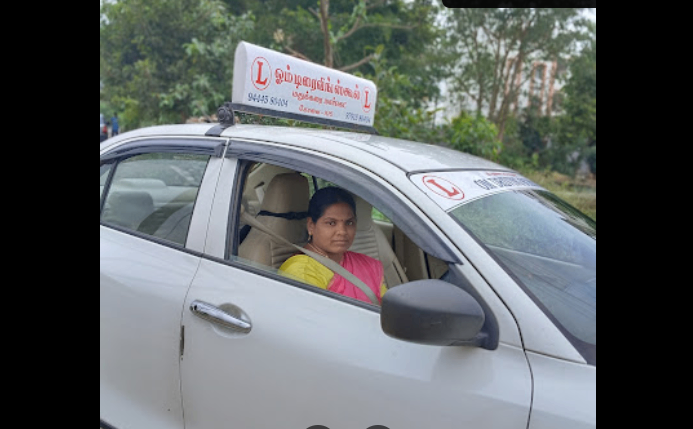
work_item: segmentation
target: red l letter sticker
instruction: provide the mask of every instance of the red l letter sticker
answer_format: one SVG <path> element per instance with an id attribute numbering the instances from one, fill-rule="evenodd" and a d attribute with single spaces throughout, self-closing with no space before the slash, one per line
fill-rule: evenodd
<path id="1" fill-rule="evenodd" d="M 445 198 L 456 200 L 460 200 L 464 198 L 464 193 L 461 189 L 451 182 L 442 178 L 434 176 L 424 176 L 422 180 L 426 187 L 436 194 Z"/>
<path id="2" fill-rule="evenodd" d="M 364 89 L 365 97 L 364 103 L 363 105 L 363 109 L 365 112 L 369 112 L 371 108 L 371 104 L 370 106 L 368 99 L 369 91 L 368 87 Z"/>
<path id="3" fill-rule="evenodd" d="M 256 78 L 251 80 L 252 84 L 259 90 L 262 91 L 268 87 L 270 82 L 269 77 L 271 77 L 272 71 L 271 67 L 269 63 L 265 58 L 261 57 L 257 57 L 253 62 L 251 70 L 251 76 L 257 76 Z"/>
<path id="4" fill-rule="evenodd" d="M 262 76 L 262 72 L 263 62 L 259 61 L 258 62 L 259 67 L 258 70 L 258 76 L 256 82 L 257 84 L 262 85 L 264 86 L 267 82 L 268 78 L 267 77 L 263 80 L 261 80 Z"/>

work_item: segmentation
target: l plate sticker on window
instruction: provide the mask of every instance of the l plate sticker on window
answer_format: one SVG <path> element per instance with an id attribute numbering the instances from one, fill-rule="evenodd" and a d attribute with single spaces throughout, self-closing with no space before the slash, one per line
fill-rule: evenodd
<path id="1" fill-rule="evenodd" d="M 544 189 L 530 180 L 516 173 L 492 171 L 459 171 L 457 172 L 436 172 L 416 174 L 411 176 L 412 182 L 442 208 L 447 211 L 457 206 L 487 195 L 505 191 L 527 189 Z"/>

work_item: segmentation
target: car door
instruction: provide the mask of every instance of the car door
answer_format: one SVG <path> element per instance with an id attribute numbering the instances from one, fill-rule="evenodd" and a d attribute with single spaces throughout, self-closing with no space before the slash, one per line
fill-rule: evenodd
<path id="1" fill-rule="evenodd" d="M 284 278 L 268 267 L 260 267 L 237 256 L 234 247 L 241 187 L 238 183 L 243 160 L 236 159 L 230 149 L 231 158 L 225 160 L 214 205 L 205 253 L 190 289 L 183 313 L 185 340 L 181 366 L 186 429 L 233 427 L 265 429 L 288 428 L 303 429 L 318 425 L 332 429 L 366 429 L 378 424 L 390 428 L 446 428 L 459 427 L 519 429 L 527 427 L 531 400 L 531 377 L 525 354 L 516 341 L 519 335 L 508 311 L 469 264 L 449 266 L 484 297 L 488 320 L 501 321 L 498 345 L 493 350 L 467 346 L 445 347 L 415 344 L 388 337 L 380 327 L 380 307 L 359 302 Z M 374 202 L 374 189 L 378 189 L 383 201 L 400 199 L 395 193 L 384 195 L 391 188 L 382 178 L 337 164 L 303 153 L 295 157 L 276 148 L 265 158 L 260 147 L 244 153 L 242 145 L 233 145 L 239 152 L 257 159 L 270 160 L 305 171 L 314 168 L 313 173 L 340 185 L 351 185 L 371 193 L 368 199 Z M 425 218 L 408 216 L 407 230 L 419 229 L 419 237 L 438 233 Z M 444 238 L 436 238 L 434 246 L 448 246 Z"/>
<path id="2" fill-rule="evenodd" d="M 213 189 L 221 160 L 212 156 L 213 150 L 188 148 L 184 141 L 166 141 L 167 148 L 150 141 L 146 143 L 132 143 L 114 156 L 102 155 L 101 170 L 100 279 L 100 411 L 102 424 L 120 428 L 183 428 L 179 367 L 181 340 L 180 323 L 182 304 L 200 260 L 194 249 L 204 238 Z"/>

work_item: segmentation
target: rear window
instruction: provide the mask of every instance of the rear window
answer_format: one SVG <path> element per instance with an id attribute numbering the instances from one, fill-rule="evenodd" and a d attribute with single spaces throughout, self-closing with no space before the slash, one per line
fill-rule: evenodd
<path id="1" fill-rule="evenodd" d="M 135 156 L 120 162 L 115 167 L 115 172 L 111 172 L 106 166 L 102 166 L 100 183 L 102 196 L 107 173 L 113 175 L 101 216 L 102 222 L 143 233 L 181 245 L 185 244 L 196 197 L 209 159 L 208 155 L 158 154 L 154 153 Z"/>

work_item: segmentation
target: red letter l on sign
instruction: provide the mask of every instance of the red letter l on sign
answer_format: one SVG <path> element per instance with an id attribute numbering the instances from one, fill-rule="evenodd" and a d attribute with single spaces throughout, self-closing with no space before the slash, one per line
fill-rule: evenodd
<path id="1" fill-rule="evenodd" d="M 261 81 L 262 74 L 262 70 L 263 62 L 259 61 L 258 62 L 258 66 L 259 64 L 258 71 L 258 76 L 256 82 L 256 83 L 264 86 L 267 82 L 268 77 L 267 79 L 266 77 L 264 81 Z"/>

